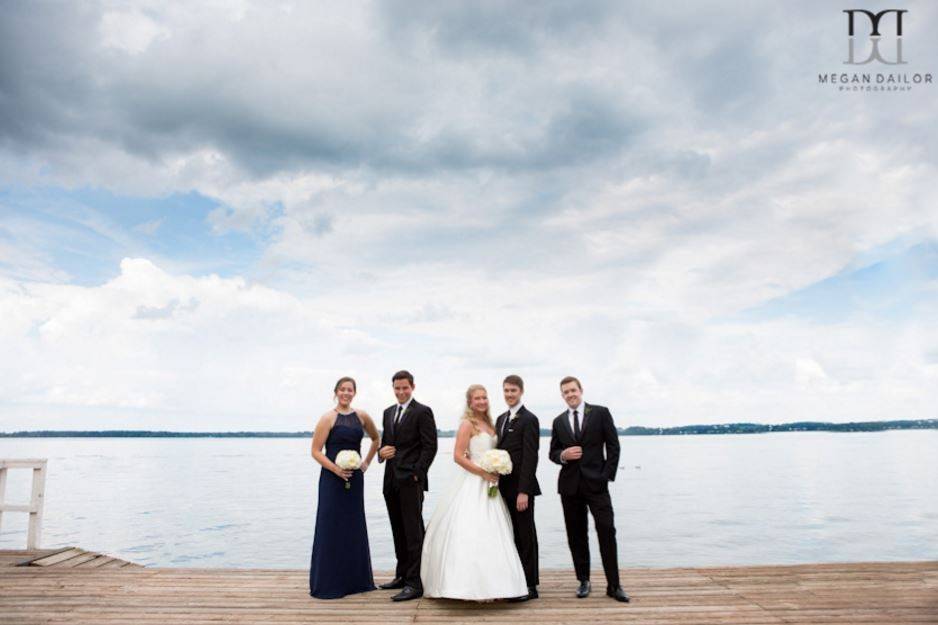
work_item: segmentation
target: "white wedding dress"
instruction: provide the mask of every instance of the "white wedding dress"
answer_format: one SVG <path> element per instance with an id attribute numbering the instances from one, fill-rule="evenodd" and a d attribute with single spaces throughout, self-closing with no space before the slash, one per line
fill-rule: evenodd
<path id="1" fill-rule="evenodd" d="M 437 506 L 428 525 L 423 545 L 421 568 L 421 578 L 425 596 L 470 600 L 488 600 L 523 596 L 528 592 L 524 572 L 514 541 L 510 515 L 500 494 L 493 497 L 488 496 L 489 482 L 459 467 L 447 496 Z M 471 460 L 478 464 L 483 454 L 496 446 L 497 437 L 483 432 L 471 437 L 468 448 Z"/>

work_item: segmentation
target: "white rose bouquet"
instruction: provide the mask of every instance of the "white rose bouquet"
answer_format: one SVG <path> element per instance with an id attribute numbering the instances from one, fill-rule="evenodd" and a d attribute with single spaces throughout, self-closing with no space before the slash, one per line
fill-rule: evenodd
<path id="1" fill-rule="evenodd" d="M 480 461 L 480 467 L 487 472 L 502 475 L 507 475 L 511 473 L 513 468 L 509 453 L 505 450 L 499 449 L 492 449 L 484 453 Z M 493 485 L 489 487 L 488 493 L 490 497 L 494 497 L 498 491 L 497 485 Z"/>
<path id="2" fill-rule="evenodd" d="M 335 464 L 340 468 L 344 470 L 357 470 L 361 468 L 362 463 L 362 459 L 359 453 L 354 450 L 340 450 L 336 457 Z M 351 483 L 347 480 L 345 483 L 345 489 L 348 490 L 351 488 Z"/>

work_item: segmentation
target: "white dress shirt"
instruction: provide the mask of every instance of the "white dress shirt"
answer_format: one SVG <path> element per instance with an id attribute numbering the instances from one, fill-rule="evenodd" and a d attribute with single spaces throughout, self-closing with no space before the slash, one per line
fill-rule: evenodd
<path id="1" fill-rule="evenodd" d="M 398 408 L 395 409 L 394 418 L 396 421 L 397 419 L 398 410 L 400 409 L 400 420 L 403 420 L 405 414 L 409 406 L 412 403 L 413 399 L 412 397 L 404 404 L 398 404 Z"/>
<path id="2" fill-rule="evenodd" d="M 583 401 L 574 409 L 568 409 L 567 414 L 571 431 L 575 436 L 576 429 L 574 426 L 573 410 L 577 410 L 580 427 L 580 432 L 582 436 L 584 422 L 583 418 L 584 416 L 585 402 Z M 561 463 L 566 465 L 566 460 L 563 456 L 563 451 L 561 454 Z M 578 441 L 576 445 L 580 445 Z"/>
<path id="3" fill-rule="evenodd" d="M 585 402 L 581 400 L 581 403 L 574 409 L 568 409 L 567 414 L 570 426 L 571 432 L 576 432 L 576 428 L 574 426 L 574 422 L 573 411 L 576 410 L 578 415 L 578 419 L 580 426 L 580 431 L 582 435 L 582 433 L 584 422 L 584 418 Z"/>
<path id="4" fill-rule="evenodd" d="M 512 420 L 517 417 L 518 413 L 523 406 L 524 405 L 520 402 L 513 407 L 509 407 L 508 415 L 505 421 L 502 425 L 502 430 L 500 433 L 503 437 L 505 433 L 506 434 Z"/>
<path id="5" fill-rule="evenodd" d="M 397 427 L 400 424 L 395 422 L 397 419 L 397 412 L 400 407 L 401 421 L 402 421 L 408 407 L 413 400 L 412 396 L 405 404 L 399 404 L 395 407 L 391 426 L 392 429 Z M 378 455 L 378 462 L 383 463 L 385 459 Z M 382 439 L 383 441 L 383 434 Z"/>

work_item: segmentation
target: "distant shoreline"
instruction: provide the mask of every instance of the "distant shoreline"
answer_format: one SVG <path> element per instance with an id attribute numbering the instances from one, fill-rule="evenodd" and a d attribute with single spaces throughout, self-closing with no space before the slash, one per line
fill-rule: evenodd
<path id="1" fill-rule="evenodd" d="M 813 422 L 797 422 L 781 424 L 736 423 L 707 425 L 689 425 L 664 428 L 637 426 L 617 429 L 619 436 L 663 436 L 686 435 L 753 434 L 785 432 L 823 431 L 828 432 L 874 432 L 896 430 L 938 429 L 938 419 L 924 419 L 841 423 Z M 312 435 L 312 431 L 280 432 L 234 431 L 230 432 L 182 432 L 139 430 L 37 430 L 32 431 L 0 432 L 0 438 L 307 438 Z M 454 430 L 438 430 L 438 436 L 446 438 L 455 436 Z M 550 436 L 550 430 L 541 428 L 541 436 Z"/>

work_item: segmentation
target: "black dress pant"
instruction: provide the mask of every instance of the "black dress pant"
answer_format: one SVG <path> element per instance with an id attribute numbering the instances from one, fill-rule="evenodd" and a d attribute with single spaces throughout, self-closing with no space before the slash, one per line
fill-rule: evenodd
<path id="1" fill-rule="evenodd" d="M 600 548 L 600 553 L 608 587 L 616 587 L 620 585 L 617 554 L 616 532 L 614 522 L 614 515 L 610 496 L 608 492 L 592 492 L 585 486 L 584 481 L 580 480 L 577 495 L 561 495 L 561 500 L 569 546 L 578 580 L 585 581 L 590 579 L 590 557 L 588 537 L 588 511 L 592 514 Z"/>
<path id="2" fill-rule="evenodd" d="M 422 548 L 425 530 L 422 511 L 424 494 L 422 482 L 412 481 L 396 482 L 383 490 L 391 526 L 397 563 L 396 576 L 403 578 L 406 584 L 418 590 L 422 590 L 420 575 Z"/>
<path id="3" fill-rule="evenodd" d="M 517 512 L 517 493 L 506 492 L 502 495 L 511 516 L 515 544 L 524 570 L 527 586 L 534 589 L 539 583 L 538 545 L 534 514 L 535 496 L 529 496 L 527 509 L 523 512 Z"/>

